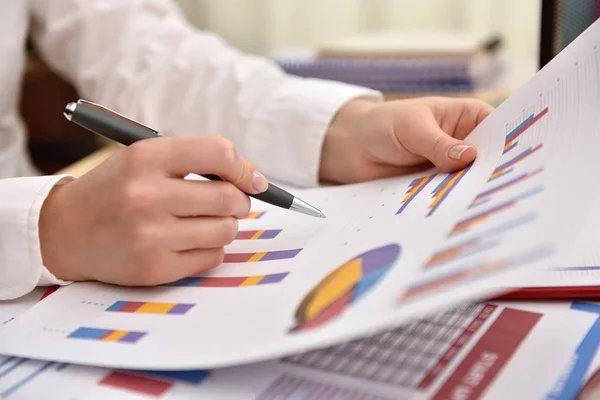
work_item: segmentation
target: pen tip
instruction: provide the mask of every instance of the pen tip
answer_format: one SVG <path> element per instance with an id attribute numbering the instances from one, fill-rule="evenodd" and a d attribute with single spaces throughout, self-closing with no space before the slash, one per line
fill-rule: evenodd
<path id="1" fill-rule="evenodd" d="M 326 218 L 326 215 L 321 212 L 320 212 L 318 216 L 320 218 Z"/>

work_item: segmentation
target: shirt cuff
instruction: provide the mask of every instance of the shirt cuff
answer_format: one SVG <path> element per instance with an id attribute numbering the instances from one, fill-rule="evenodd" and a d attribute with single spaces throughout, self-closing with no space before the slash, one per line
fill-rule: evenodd
<path id="1" fill-rule="evenodd" d="M 63 285 L 69 283 L 57 279 L 43 266 L 39 238 L 39 219 L 41 207 L 50 191 L 55 185 L 65 183 L 75 178 L 68 175 L 47 176 L 4 179 L 0 181 L 0 193 L 3 193 L 0 203 L 0 246 L 3 250 L 0 256 L 0 299 L 7 300 L 20 297 L 28 293 L 39 285 L 51 285 L 56 284 Z"/>
<path id="2" fill-rule="evenodd" d="M 311 78 L 289 77 L 269 95 L 259 112 L 255 114 L 249 124 L 244 147 L 252 157 L 253 164 L 267 176 L 280 182 L 303 187 L 315 187 L 319 185 L 319 170 L 323 141 L 330 124 L 340 108 L 351 100 L 360 98 L 377 102 L 383 101 L 383 95 L 379 92 L 366 88 L 338 82 Z M 278 166 L 276 172 L 269 168 L 274 165 Z"/>

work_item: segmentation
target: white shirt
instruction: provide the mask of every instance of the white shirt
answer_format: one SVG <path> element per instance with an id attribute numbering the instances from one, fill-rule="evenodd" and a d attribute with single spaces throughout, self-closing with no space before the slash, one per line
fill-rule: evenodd
<path id="1" fill-rule="evenodd" d="M 47 64 L 75 86 L 82 98 L 100 103 L 151 126 L 163 133 L 176 136 L 219 133 L 233 141 L 242 155 L 254 163 L 260 171 L 272 179 L 301 186 L 317 186 L 321 146 L 328 124 L 342 105 L 359 96 L 379 100 L 380 94 L 367 89 L 333 82 L 304 79 L 288 76 L 268 60 L 243 54 L 230 47 L 215 35 L 198 31 L 188 24 L 174 3 L 166 0 L 0 0 L 0 300 L 20 297 L 40 285 L 64 284 L 49 273 L 42 263 L 38 235 L 38 219 L 41 206 L 50 189 L 56 184 L 73 178 L 62 176 L 37 176 L 25 152 L 26 131 L 18 113 L 19 90 L 24 67 L 26 38 L 30 36 Z"/>

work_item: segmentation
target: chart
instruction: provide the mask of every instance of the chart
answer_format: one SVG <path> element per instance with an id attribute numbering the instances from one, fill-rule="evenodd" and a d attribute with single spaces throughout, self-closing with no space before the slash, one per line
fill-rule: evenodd
<path id="1" fill-rule="evenodd" d="M 254 220 L 262 218 L 266 213 L 266 211 L 254 211 L 250 213 L 249 214 L 249 215 L 242 219 L 247 220 Z"/>
<path id="2" fill-rule="evenodd" d="M 429 207 L 429 211 L 427 217 L 432 216 L 441 205 L 445 201 L 452 191 L 456 188 L 459 183 L 467 173 L 471 167 L 471 166 L 464 169 L 450 174 L 436 187 L 432 193 L 433 200 Z"/>
<path id="3" fill-rule="evenodd" d="M 513 168 L 516 164 L 530 156 L 541 149 L 544 145 L 540 144 L 536 146 L 528 148 L 518 155 L 512 159 L 502 164 L 496 168 L 494 172 L 491 176 L 489 180 L 493 181 L 506 175 L 513 172 Z"/>
<path id="4" fill-rule="evenodd" d="M 328 374 L 338 375 L 370 383 L 375 382 L 386 385 L 423 392 L 430 390 L 443 379 L 442 383 L 429 398 L 436 399 L 454 398 L 450 395 L 467 382 L 472 385 L 465 399 L 474 399 L 493 383 L 497 376 L 541 318 L 543 314 L 510 308 L 503 308 L 490 304 L 478 304 L 463 307 L 434 315 L 373 336 L 326 348 L 284 358 L 282 362 L 308 368 Z M 466 379 L 478 363 L 487 364 L 490 369 L 478 376 L 483 379 Z M 453 370 L 449 377 L 445 374 L 449 367 Z M 275 384 L 269 393 L 277 393 Z"/>
<path id="5" fill-rule="evenodd" d="M 63 371 L 67 366 L 67 364 L 51 362 L 39 363 L 40 365 L 36 368 L 32 370 L 28 370 L 24 375 L 21 371 L 30 361 L 26 359 L 11 357 L 4 357 L 0 356 L 0 383 L 2 383 L 4 379 L 11 379 L 12 384 L 3 387 L 0 391 L 0 398 L 4 399 L 8 399 L 18 395 L 20 390 L 32 383 L 43 375 L 55 371 Z M 14 380 L 13 375 L 19 376 Z"/>
<path id="6" fill-rule="evenodd" d="M 168 303 L 146 302 L 124 301 L 117 301 L 109 307 L 106 311 L 110 312 L 127 313 L 152 314 L 167 315 L 185 315 L 188 311 L 194 307 L 194 304 L 180 303 Z"/>
<path id="7" fill-rule="evenodd" d="M 469 166 L 462 170 L 447 174 L 433 190 L 431 191 L 430 196 L 432 200 L 427 208 L 427 217 L 431 217 L 444 202 L 468 172 L 471 166 Z M 396 213 L 396 215 L 403 213 L 409 205 L 419 194 L 423 192 L 426 188 L 439 174 L 433 174 L 414 179 L 410 184 L 403 200 L 402 200 L 400 209 Z"/>
<path id="8" fill-rule="evenodd" d="M 110 372 L 99 381 L 98 385 L 133 393 L 140 395 L 159 398 L 168 392 L 176 383 L 186 383 L 195 385 L 199 385 L 210 376 L 210 371 L 201 370 L 179 371 L 123 371 L 115 370 Z"/>
<path id="9" fill-rule="evenodd" d="M 424 190 L 427 185 L 435 178 L 437 174 L 426 176 L 413 180 L 410 184 L 405 197 L 401 203 L 401 207 L 396 214 L 401 214 L 408 206 L 421 191 Z"/>
<path id="10" fill-rule="evenodd" d="M 573 302 L 570 308 L 573 309 L 598 314 L 598 318 L 582 340 L 575 353 L 572 360 L 552 390 L 547 395 L 546 400 L 568 400 L 576 398 L 582 385 L 585 383 L 584 379 L 600 345 L 600 305 L 583 302 Z"/>
<path id="11" fill-rule="evenodd" d="M 471 207 L 477 206 L 490 201 L 493 195 L 504 190 L 512 187 L 524 181 L 529 178 L 533 177 L 539 174 L 543 171 L 543 168 L 539 168 L 529 173 L 524 173 L 504 183 L 498 185 L 490 189 L 484 191 L 477 196 L 472 202 Z"/>
<path id="12" fill-rule="evenodd" d="M 508 153 L 518 145 L 518 138 L 525 132 L 548 112 L 548 106 L 535 115 L 531 114 L 525 120 L 509 133 L 506 137 L 505 143 L 504 154 Z"/>
<path id="13" fill-rule="evenodd" d="M 91 327 L 81 327 L 68 335 L 68 339 L 80 339 L 107 342 L 113 342 L 135 344 L 147 334 L 146 332 L 142 332 L 122 330 L 107 329 Z"/>
<path id="14" fill-rule="evenodd" d="M 234 240 L 244 240 L 273 239 L 277 237 L 283 230 L 272 230 L 249 230 L 239 231 L 236 236 Z"/>
<path id="15" fill-rule="evenodd" d="M 423 296 L 431 295 L 446 288 L 455 288 L 457 284 L 461 284 L 478 278 L 483 276 L 487 276 L 500 271 L 518 267 L 549 256 L 553 252 L 547 247 L 542 245 L 538 247 L 517 255 L 507 258 L 494 257 L 483 262 L 478 261 L 469 263 L 461 264 L 461 269 L 454 269 L 448 273 L 435 275 L 429 279 L 425 278 L 416 282 L 408 287 L 406 291 L 401 295 L 401 299 L 405 300 L 409 300 Z"/>
<path id="16" fill-rule="evenodd" d="M 543 187 L 539 186 L 527 191 L 524 193 L 516 196 L 509 200 L 498 205 L 492 206 L 484 211 L 480 212 L 475 215 L 460 221 L 451 229 L 450 236 L 452 236 L 466 232 L 477 226 L 486 223 L 492 217 L 506 210 L 516 206 L 521 201 L 530 197 L 538 194 L 543 191 Z"/>
<path id="17" fill-rule="evenodd" d="M 292 259 L 302 251 L 302 249 L 292 249 L 290 250 L 277 250 L 261 252 L 249 253 L 226 253 L 224 257 L 224 263 L 247 263 L 271 261 L 280 260 Z"/>
<path id="18" fill-rule="evenodd" d="M 263 275 L 231 277 L 189 277 L 170 283 L 169 283 L 162 286 L 181 287 L 194 287 L 205 288 L 209 287 L 220 288 L 246 287 L 251 286 L 280 283 L 289 274 L 286 272 L 284 273 L 280 273 Z"/>
<path id="19" fill-rule="evenodd" d="M 448 262 L 456 261 L 458 260 L 489 249 L 497 245 L 500 241 L 496 240 L 488 241 L 478 238 L 471 239 L 449 248 L 439 251 L 432 256 L 425 265 L 426 268 L 430 268 L 438 266 Z"/>
<path id="20" fill-rule="evenodd" d="M 309 292 L 299 306 L 295 314 L 296 324 L 292 331 L 301 331 L 315 328 L 335 318 L 353 303 L 357 301 L 363 296 L 384 277 L 387 271 L 394 266 L 400 255 L 401 249 L 400 245 L 390 244 L 365 252 L 343 264 L 328 275 Z"/>

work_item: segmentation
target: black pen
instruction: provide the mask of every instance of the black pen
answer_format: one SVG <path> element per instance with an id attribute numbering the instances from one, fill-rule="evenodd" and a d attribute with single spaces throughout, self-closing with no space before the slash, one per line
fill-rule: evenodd
<path id="1" fill-rule="evenodd" d="M 129 145 L 140 140 L 149 139 L 158 137 L 158 132 L 138 122 L 132 120 L 103 106 L 81 99 L 74 103 L 70 103 L 65 107 L 64 115 L 68 120 L 77 124 L 90 131 L 125 145 Z M 321 211 L 273 184 L 269 183 L 268 189 L 264 192 L 257 194 L 249 194 L 249 196 L 275 206 L 299 212 L 308 215 L 321 218 L 326 218 Z M 217 175 L 203 175 L 208 180 L 222 180 Z"/>

